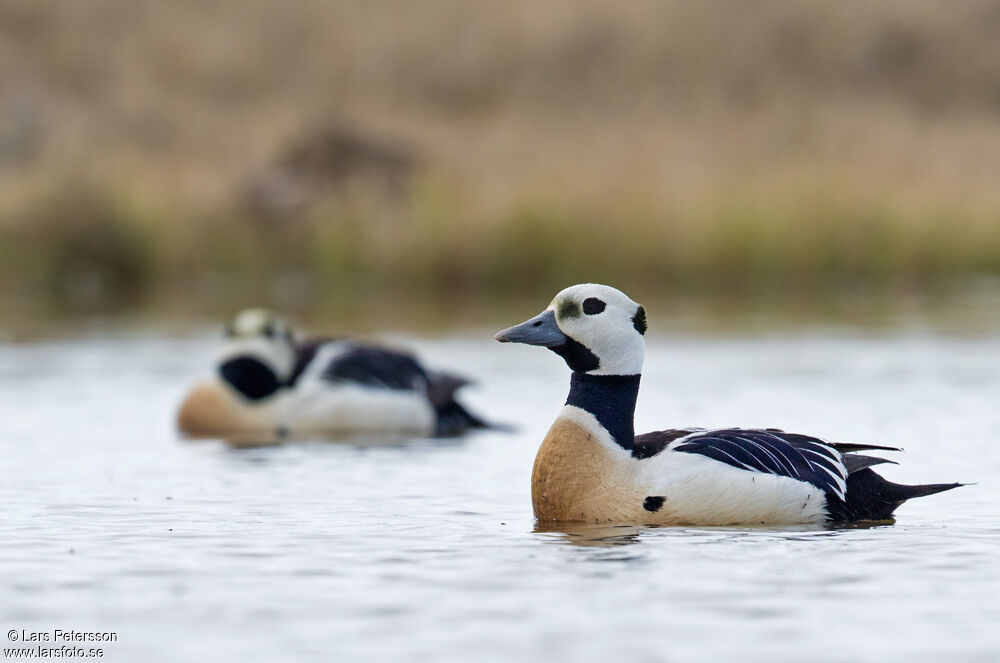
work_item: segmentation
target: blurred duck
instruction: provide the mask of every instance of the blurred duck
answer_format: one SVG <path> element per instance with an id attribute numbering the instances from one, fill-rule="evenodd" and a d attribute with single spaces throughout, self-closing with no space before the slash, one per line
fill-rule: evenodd
<path id="1" fill-rule="evenodd" d="M 291 326 L 264 309 L 245 310 L 225 327 L 226 341 L 217 360 L 215 375 L 197 384 L 185 397 L 177 417 L 179 431 L 195 437 L 318 436 L 403 434 L 412 435 L 456 435 L 486 425 L 455 400 L 455 392 L 469 382 L 461 377 L 429 371 L 408 353 L 346 339 L 321 339 L 298 342 Z"/>
<path id="2" fill-rule="evenodd" d="M 634 436 L 633 417 L 644 356 L 644 334 L 647 327 L 644 309 L 620 291 L 604 285 L 582 284 L 562 290 L 543 313 L 519 325 L 497 333 L 496 340 L 542 346 L 561 356 L 572 371 L 569 395 L 565 405 L 543 441 L 536 457 L 532 478 L 532 501 L 539 522 L 573 521 L 702 526 L 811 524 L 858 521 L 891 521 L 895 509 L 908 499 L 953 489 L 961 484 L 900 485 L 887 481 L 869 468 L 891 460 L 853 453 L 870 449 L 899 451 L 887 446 L 829 443 L 817 438 L 770 429 L 673 429 Z"/>

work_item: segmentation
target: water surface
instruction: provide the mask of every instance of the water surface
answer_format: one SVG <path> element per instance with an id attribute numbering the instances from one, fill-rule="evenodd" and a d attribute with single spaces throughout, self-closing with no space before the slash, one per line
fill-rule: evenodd
<path id="1" fill-rule="evenodd" d="M 888 478 L 904 482 L 973 481 L 979 484 L 906 504 L 892 526 L 836 529 L 648 528 L 535 528 L 527 483 L 537 444 L 564 400 L 569 376 L 558 357 L 539 349 L 496 345 L 487 333 L 440 339 L 397 339 L 439 366 L 463 371 L 481 381 L 465 398 L 479 413 L 520 426 L 516 434 L 482 433 L 460 440 L 408 440 L 362 445 L 313 441 L 241 450 L 216 441 L 184 442 L 172 430 L 172 415 L 186 385 L 206 367 L 216 346 L 212 335 L 180 338 L 130 334 L 0 346 L 0 505 L 0 631 L 70 629 L 115 631 L 119 641 L 105 645 L 105 660 L 370 661 L 572 660 L 691 661 L 720 657 L 752 661 L 1000 660 L 1000 488 L 1000 338 L 839 332 L 747 339 L 652 336 L 637 412 L 637 431 L 676 426 L 775 426 L 847 441 L 902 445 L 901 465 L 879 468 Z"/>

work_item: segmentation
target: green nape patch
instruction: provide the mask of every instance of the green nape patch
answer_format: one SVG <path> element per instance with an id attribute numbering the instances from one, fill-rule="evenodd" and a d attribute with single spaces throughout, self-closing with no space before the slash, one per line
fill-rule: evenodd
<path id="1" fill-rule="evenodd" d="M 578 317 L 582 314 L 578 302 L 567 299 L 559 303 L 558 308 L 558 318 L 562 319 L 563 318 Z"/>

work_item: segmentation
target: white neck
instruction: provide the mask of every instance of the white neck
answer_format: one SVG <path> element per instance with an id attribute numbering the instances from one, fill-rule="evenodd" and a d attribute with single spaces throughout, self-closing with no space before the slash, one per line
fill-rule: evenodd
<path id="1" fill-rule="evenodd" d="M 637 334 L 635 338 L 626 337 L 623 343 L 617 344 L 613 347 L 602 347 L 598 349 L 592 349 L 599 358 L 600 363 L 598 368 L 587 372 L 592 375 L 638 375 L 642 373 L 644 358 L 644 342 Z"/>

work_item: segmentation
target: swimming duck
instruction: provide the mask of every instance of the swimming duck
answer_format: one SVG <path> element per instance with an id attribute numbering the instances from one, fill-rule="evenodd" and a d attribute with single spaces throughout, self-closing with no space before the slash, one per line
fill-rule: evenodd
<path id="1" fill-rule="evenodd" d="M 455 401 L 455 392 L 470 382 L 461 377 L 428 370 L 411 355 L 401 351 L 342 338 L 298 341 L 291 326 L 268 311 L 254 308 L 241 313 L 225 327 L 226 341 L 216 361 L 215 375 L 197 384 L 187 395 L 178 412 L 177 422 L 180 432 L 197 437 L 384 435 L 389 434 L 452 436 L 486 424 Z"/>
<path id="2" fill-rule="evenodd" d="M 875 445 L 830 443 L 818 438 L 771 429 L 669 429 L 636 436 L 632 425 L 644 356 L 644 334 L 647 328 L 645 309 L 617 289 L 605 285 L 581 284 L 562 290 L 540 315 L 496 334 L 496 340 L 546 347 L 562 357 L 572 371 L 568 399 L 537 452 L 532 475 L 532 501 L 537 520 L 704 526 L 815 524 L 857 521 L 890 521 L 896 508 L 909 499 L 955 488 L 963 484 L 900 485 L 887 481 L 872 470 L 872 466 L 893 461 L 854 452 L 872 449 L 899 450 Z"/>

